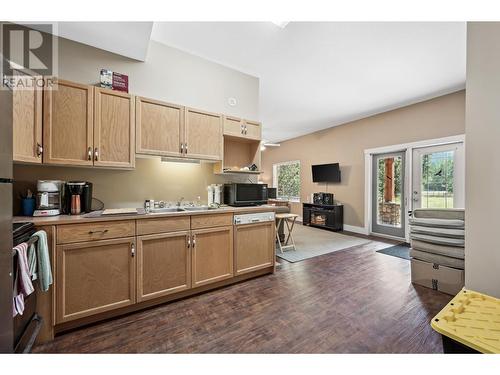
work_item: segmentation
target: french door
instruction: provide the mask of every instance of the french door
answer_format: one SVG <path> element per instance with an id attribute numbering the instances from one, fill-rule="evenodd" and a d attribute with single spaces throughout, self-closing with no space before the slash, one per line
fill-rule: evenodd
<path id="1" fill-rule="evenodd" d="M 464 150 L 463 143 L 454 143 L 450 144 L 413 149 L 412 176 L 412 187 L 411 191 L 412 209 L 419 208 L 464 208 L 465 202 Z"/>
<path id="2" fill-rule="evenodd" d="M 406 204 L 405 193 L 405 151 L 382 154 L 376 154 L 372 156 L 372 221 L 371 233 L 380 234 L 401 238 L 405 238 L 405 208 Z"/>

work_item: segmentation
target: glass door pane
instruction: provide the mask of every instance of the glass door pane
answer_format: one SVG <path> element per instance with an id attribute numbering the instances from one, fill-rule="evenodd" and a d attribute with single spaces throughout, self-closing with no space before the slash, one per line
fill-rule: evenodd
<path id="1" fill-rule="evenodd" d="M 372 174 L 373 188 L 372 211 L 373 215 L 372 222 L 372 232 L 390 235 L 403 238 L 405 236 L 404 215 L 403 216 L 404 208 L 404 152 L 373 156 L 373 169 Z"/>
<path id="2" fill-rule="evenodd" d="M 464 208 L 464 188 L 465 184 L 464 175 L 464 168 L 463 143 L 456 143 L 454 144 L 426 147 L 413 150 L 413 163 L 412 168 L 413 172 L 412 185 L 412 209 L 419 208 L 441 209 L 442 208 Z"/>
<path id="3" fill-rule="evenodd" d="M 421 208 L 454 208 L 453 194 L 454 186 L 453 180 L 454 166 L 454 150 L 438 152 L 421 155 L 421 163 L 422 172 L 421 185 Z"/>
<path id="4" fill-rule="evenodd" d="M 402 158 L 399 156 L 395 157 L 387 157 L 378 159 L 377 211 L 377 224 L 387 225 L 400 228 L 401 226 L 401 219 L 400 215 L 401 211 L 401 190 L 402 186 L 401 177 L 401 165 Z"/>

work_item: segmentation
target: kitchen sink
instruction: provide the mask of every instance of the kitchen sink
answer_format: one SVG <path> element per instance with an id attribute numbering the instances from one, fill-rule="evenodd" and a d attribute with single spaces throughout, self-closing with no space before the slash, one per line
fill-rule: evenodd
<path id="1" fill-rule="evenodd" d="M 186 206 L 182 208 L 186 211 L 203 211 L 211 209 L 208 207 L 210 206 Z"/>
<path id="2" fill-rule="evenodd" d="M 150 209 L 150 213 L 165 213 L 176 212 L 197 211 L 205 211 L 210 209 L 210 207 L 208 206 L 183 206 L 179 207 L 170 207 L 158 208 Z"/>
<path id="3" fill-rule="evenodd" d="M 186 211 L 185 209 L 178 207 L 167 207 L 163 208 L 156 208 L 150 209 L 150 213 L 161 213 L 178 212 L 182 212 Z"/>

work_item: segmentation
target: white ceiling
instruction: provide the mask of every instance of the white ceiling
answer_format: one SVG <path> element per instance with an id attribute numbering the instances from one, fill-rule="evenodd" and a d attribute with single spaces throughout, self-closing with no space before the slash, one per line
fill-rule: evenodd
<path id="1" fill-rule="evenodd" d="M 53 34 L 72 40 L 98 48 L 141 61 L 145 61 L 150 40 L 153 22 L 57 22 Z M 31 23 L 26 23 L 31 27 L 35 29 L 41 29 Z"/>
<path id="2" fill-rule="evenodd" d="M 289 22 L 284 29 L 270 22 L 154 22 L 61 22 L 58 31 L 60 36 L 139 60 L 145 61 L 149 38 L 247 73 L 260 78 L 260 119 L 264 124 L 264 138 L 269 141 L 280 141 L 455 91 L 465 87 L 466 22 L 399 22 L 360 23 L 352 22 Z"/>
<path id="3" fill-rule="evenodd" d="M 264 138 L 270 141 L 280 141 L 448 93 L 465 87 L 466 22 L 419 23 L 291 22 L 283 29 L 270 22 L 180 22 L 154 23 L 152 39 L 250 74 L 260 77 L 260 118 L 264 124 Z"/>

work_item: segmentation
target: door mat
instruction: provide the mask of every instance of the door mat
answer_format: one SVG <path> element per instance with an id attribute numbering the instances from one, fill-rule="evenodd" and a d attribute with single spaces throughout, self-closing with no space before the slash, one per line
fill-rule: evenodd
<path id="1" fill-rule="evenodd" d="M 382 249 L 377 251 L 379 253 L 396 257 L 401 258 L 406 260 L 410 260 L 411 259 L 409 254 L 410 248 L 410 244 L 406 243 L 402 243 L 397 245 Z"/>

